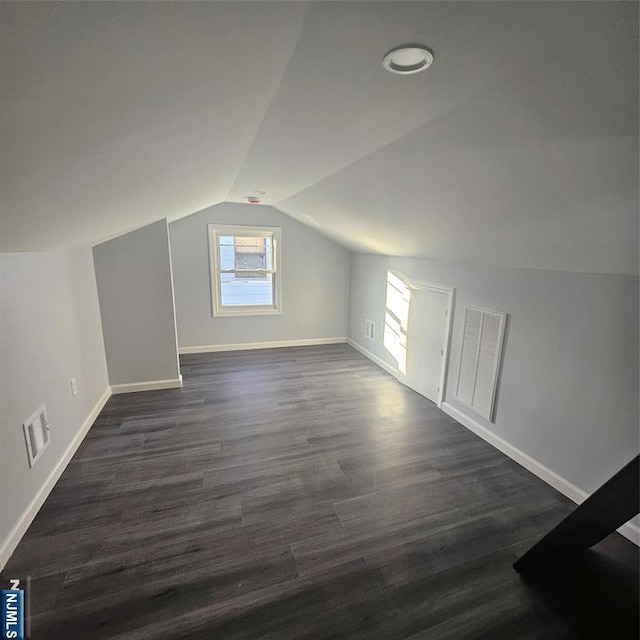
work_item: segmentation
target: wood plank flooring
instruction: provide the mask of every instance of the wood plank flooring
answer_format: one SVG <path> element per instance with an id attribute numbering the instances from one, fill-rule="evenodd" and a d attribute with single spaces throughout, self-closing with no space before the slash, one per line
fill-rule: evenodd
<path id="1" fill-rule="evenodd" d="M 346 344 L 325 346 L 182 356 L 183 389 L 112 396 L 1 575 L 31 580 L 32 638 L 76 640 L 291 639 L 437 640 L 615 638 L 638 638 L 638 548 L 615 533 L 571 566 L 538 578 L 521 578 L 510 568 L 513 561 L 573 509 L 570 502 L 438 410 L 432 403 L 401 385 Z"/>

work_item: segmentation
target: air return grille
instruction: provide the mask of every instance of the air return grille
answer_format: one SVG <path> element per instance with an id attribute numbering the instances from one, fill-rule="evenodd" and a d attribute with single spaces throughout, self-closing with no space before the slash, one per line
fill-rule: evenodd
<path id="1" fill-rule="evenodd" d="M 365 319 L 365 337 L 373 342 L 375 335 L 375 324 L 373 320 L 369 319 Z"/>
<path id="2" fill-rule="evenodd" d="M 467 306 L 465 311 L 462 342 L 456 384 L 456 398 L 474 410 L 489 421 L 493 420 L 495 400 L 506 320 L 507 316 L 503 313 Z"/>
<path id="3" fill-rule="evenodd" d="M 50 442 L 50 429 L 45 407 L 44 405 L 23 424 L 23 427 L 29 462 L 29 466 L 32 467 Z"/>

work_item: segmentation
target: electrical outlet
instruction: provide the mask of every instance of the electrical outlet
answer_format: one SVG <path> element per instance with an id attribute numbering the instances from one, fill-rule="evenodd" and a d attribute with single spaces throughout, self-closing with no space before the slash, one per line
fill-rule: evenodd
<path id="1" fill-rule="evenodd" d="M 78 392 L 77 383 L 75 376 L 73 379 L 72 377 L 70 381 L 71 387 L 71 391 L 73 396 L 77 396 Z"/>

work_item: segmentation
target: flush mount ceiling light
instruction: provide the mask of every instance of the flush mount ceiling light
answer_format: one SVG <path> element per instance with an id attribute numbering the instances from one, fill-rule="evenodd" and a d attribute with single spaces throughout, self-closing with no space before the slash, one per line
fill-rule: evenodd
<path id="1" fill-rule="evenodd" d="M 383 57 L 383 66 L 389 71 L 393 73 L 404 75 L 417 73 L 426 69 L 433 63 L 433 53 L 425 47 L 414 45 L 402 45 L 391 50 Z"/>

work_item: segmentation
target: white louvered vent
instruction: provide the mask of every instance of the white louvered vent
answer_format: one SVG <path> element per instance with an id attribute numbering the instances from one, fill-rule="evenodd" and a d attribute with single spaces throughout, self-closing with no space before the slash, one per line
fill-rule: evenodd
<path id="1" fill-rule="evenodd" d="M 465 312 L 462 341 L 456 386 L 456 399 L 472 408 L 487 420 L 492 421 L 504 333 L 507 315 L 503 313 L 467 306 Z"/>
<path id="2" fill-rule="evenodd" d="M 373 341 L 375 336 L 375 324 L 373 320 L 369 319 L 365 319 L 365 337 Z"/>
<path id="3" fill-rule="evenodd" d="M 29 466 L 32 467 L 50 442 L 50 428 L 44 404 L 40 409 L 23 424 L 23 427 L 29 462 Z"/>

